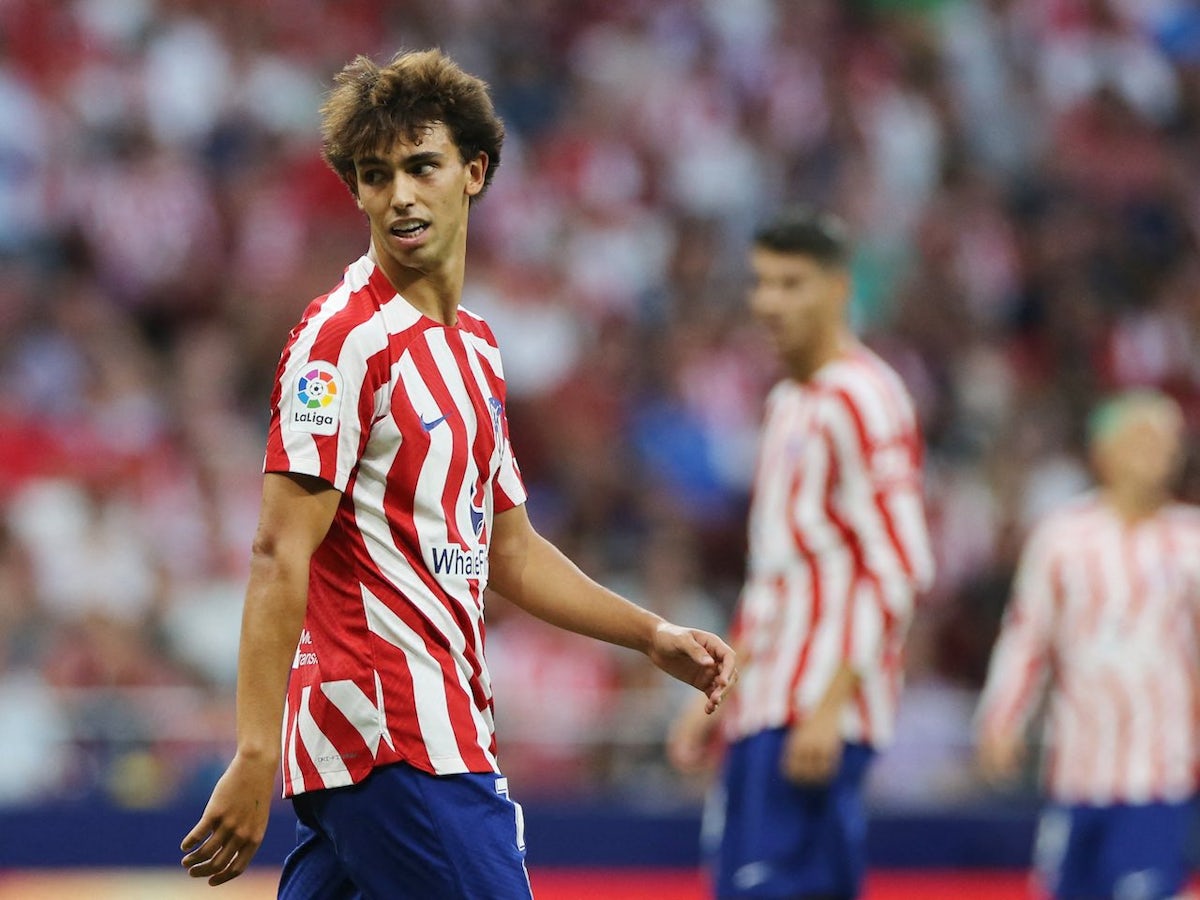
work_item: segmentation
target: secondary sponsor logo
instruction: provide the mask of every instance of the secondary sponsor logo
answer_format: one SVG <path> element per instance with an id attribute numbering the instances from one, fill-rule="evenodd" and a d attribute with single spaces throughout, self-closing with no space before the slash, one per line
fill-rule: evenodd
<path id="1" fill-rule="evenodd" d="M 311 361 L 302 367 L 296 379 L 289 426 L 292 431 L 332 436 L 337 430 L 339 412 L 343 394 L 343 381 L 339 371 L 333 364 L 323 361 Z"/>
<path id="2" fill-rule="evenodd" d="M 486 581 L 488 573 L 488 559 L 486 547 L 469 550 L 457 545 L 447 544 L 440 544 L 431 546 L 430 565 L 433 573 L 437 578 L 449 579 Z"/>
<path id="3" fill-rule="evenodd" d="M 313 640 L 309 631 L 304 628 L 297 646 L 297 651 L 293 663 L 293 669 L 318 664 L 318 659 L 316 653 L 312 650 Z"/>

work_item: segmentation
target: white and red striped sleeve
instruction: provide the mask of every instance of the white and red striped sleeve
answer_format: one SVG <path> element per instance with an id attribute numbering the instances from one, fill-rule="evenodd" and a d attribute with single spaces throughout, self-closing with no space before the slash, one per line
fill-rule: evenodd
<path id="1" fill-rule="evenodd" d="M 993 650 L 977 716 L 977 727 L 981 734 L 1011 734 L 1026 727 L 1049 681 L 1057 614 L 1062 602 L 1061 564 L 1057 554 L 1053 518 L 1034 530 L 1025 544 L 1016 574 L 1011 598 L 1002 620 L 1000 632 Z"/>
<path id="2" fill-rule="evenodd" d="M 829 520 L 841 533 L 854 558 L 861 587 L 853 592 L 855 607 L 847 611 L 858 622 L 881 620 L 876 628 L 848 628 L 843 655 L 861 664 L 872 664 L 881 651 L 880 644 L 905 627 L 911 617 L 916 593 L 928 587 L 933 577 L 933 559 L 924 510 L 922 479 L 922 445 L 912 406 L 902 387 L 884 369 L 864 363 L 856 367 L 856 379 L 844 379 L 834 386 L 824 412 L 824 431 L 830 461 L 829 490 L 826 505 Z M 864 602 L 877 608 L 866 611 L 855 608 Z"/>
<path id="3" fill-rule="evenodd" d="M 387 384 L 389 373 L 386 355 L 389 337 L 360 267 L 350 267 L 342 284 L 329 294 L 313 302 L 290 336 L 281 356 L 271 400 L 271 414 L 264 471 L 316 475 L 344 492 L 361 455 L 373 421 L 377 418 L 388 395 L 379 389 Z"/>

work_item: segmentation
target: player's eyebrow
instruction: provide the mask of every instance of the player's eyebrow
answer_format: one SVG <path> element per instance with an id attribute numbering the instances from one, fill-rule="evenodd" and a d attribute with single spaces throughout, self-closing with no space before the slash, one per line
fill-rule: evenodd
<path id="1" fill-rule="evenodd" d="M 420 164 L 438 161 L 443 158 L 444 154 L 439 151 L 430 150 L 415 153 L 407 157 L 403 160 L 403 164 L 408 165 Z"/>
<path id="2" fill-rule="evenodd" d="M 444 154 L 436 149 L 418 152 L 396 159 L 390 159 L 374 155 L 359 157 L 354 160 L 355 167 L 363 167 L 375 165 L 384 166 L 396 165 L 396 164 L 405 166 L 437 161 L 443 158 Z"/>

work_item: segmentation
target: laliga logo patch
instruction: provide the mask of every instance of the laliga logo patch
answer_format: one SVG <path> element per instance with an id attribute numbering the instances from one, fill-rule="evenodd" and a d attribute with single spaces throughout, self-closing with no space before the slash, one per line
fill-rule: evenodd
<path id="1" fill-rule="evenodd" d="M 341 400 L 342 378 L 337 368 L 330 363 L 322 361 L 312 361 L 303 366 L 295 384 L 294 396 L 289 426 L 292 431 L 323 435 L 336 434 Z"/>

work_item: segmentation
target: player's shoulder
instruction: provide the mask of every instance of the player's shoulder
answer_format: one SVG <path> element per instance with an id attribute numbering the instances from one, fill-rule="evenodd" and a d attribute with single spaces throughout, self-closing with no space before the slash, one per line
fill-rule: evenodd
<path id="1" fill-rule="evenodd" d="M 1200 505 L 1184 502 L 1174 502 L 1165 507 L 1161 514 L 1162 518 L 1173 530 L 1177 530 L 1195 539 L 1200 541 Z"/>
<path id="2" fill-rule="evenodd" d="M 458 309 L 458 327 L 464 332 L 482 340 L 493 348 L 497 348 L 497 341 L 491 327 L 482 316 L 461 305 Z"/>
<path id="3" fill-rule="evenodd" d="M 833 389 L 842 389 L 855 393 L 895 393 L 907 395 L 907 389 L 896 370 L 880 355 L 864 344 L 857 344 L 848 351 L 821 368 L 817 376 L 819 382 Z"/>
<path id="4" fill-rule="evenodd" d="M 824 366 L 814 378 L 814 388 L 823 396 L 832 415 L 847 414 L 860 421 L 871 431 L 893 431 L 898 428 L 907 430 L 915 425 L 915 412 L 911 397 L 899 376 L 889 364 L 869 348 L 859 345 L 850 352 Z"/>
<path id="5" fill-rule="evenodd" d="M 290 335 L 293 342 L 305 335 L 314 340 L 319 333 L 323 344 L 343 339 L 353 331 L 374 323 L 382 328 L 382 323 L 377 314 L 385 299 L 382 295 L 380 280 L 383 274 L 365 254 L 346 268 L 340 281 L 327 292 L 316 297 L 309 302 Z"/>
<path id="6" fill-rule="evenodd" d="M 388 296 L 394 293 L 381 270 L 369 256 L 364 255 L 345 267 L 342 278 L 330 291 L 318 298 L 313 302 L 331 306 L 331 313 L 344 315 L 367 306 L 378 308 Z"/>
<path id="7" fill-rule="evenodd" d="M 1085 538 L 1091 532 L 1108 520 L 1109 515 L 1097 491 L 1088 491 L 1069 499 L 1041 517 L 1034 525 L 1030 532 L 1030 541 L 1072 544 Z"/>

